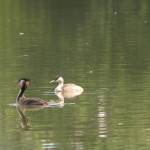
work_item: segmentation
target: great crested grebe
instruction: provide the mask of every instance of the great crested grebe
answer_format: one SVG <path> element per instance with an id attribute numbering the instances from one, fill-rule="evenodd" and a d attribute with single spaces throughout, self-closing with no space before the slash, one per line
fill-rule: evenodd
<path id="1" fill-rule="evenodd" d="M 71 83 L 67 84 L 64 84 L 64 80 L 61 76 L 57 76 L 53 79 L 55 80 L 53 80 L 48 83 L 57 82 L 60 84 L 55 88 L 55 92 L 71 92 L 80 91 L 82 93 L 83 92 L 83 88 L 77 85 Z"/>
<path id="2" fill-rule="evenodd" d="M 21 87 L 17 97 L 16 103 L 22 105 L 48 105 L 48 102 L 45 101 L 41 99 L 37 98 L 25 98 L 24 93 L 27 88 L 29 85 L 29 83 L 30 79 L 26 78 L 20 78 L 18 81 L 19 83 L 17 87 L 17 89 L 20 85 Z"/>

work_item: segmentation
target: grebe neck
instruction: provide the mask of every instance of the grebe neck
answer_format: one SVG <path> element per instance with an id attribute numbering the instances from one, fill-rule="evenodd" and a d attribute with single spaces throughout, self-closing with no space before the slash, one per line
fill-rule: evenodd
<path id="1" fill-rule="evenodd" d="M 64 82 L 59 82 L 59 85 L 56 87 L 55 92 L 59 92 L 62 91 L 62 88 L 64 84 Z"/>
<path id="2" fill-rule="evenodd" d="M 20 90 L 17 97 L 17 102 L 18 102 L 20 98 L 25 98 L 24 93 L 27 87 L 24 85 L 23 85 Z"/>

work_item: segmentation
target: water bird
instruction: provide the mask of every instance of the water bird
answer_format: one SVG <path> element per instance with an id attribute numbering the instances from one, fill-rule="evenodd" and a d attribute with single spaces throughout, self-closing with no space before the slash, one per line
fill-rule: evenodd
<path id="1" fill-rule="evenodd" d="M 80 91 L 81 93 L 85 90 L 83 88 L 77 85 L 72 83 L 66 84 L 64 84 L 64 80 L 62 76 L 57 76 L 53 79 L 55 80 L 53 80 L 48 83 L 58 82 L 58 86 L 55 88 L 55 92 L 71 92 Z"/>
<path id="2" fill-rule="evenodd" d="M 30 79 L 26 78 L 19 78 L 21 79 L 17 80 L 19 83 L 17 87 L 17 88 L 21 87 L 16 100 L 16 103 L 20 105 L 48 105 L 48 102 L 45 101 L 39 98 L 25 98 L 24 93 L 27 88 L 29 85 L 29 83 Z"/>

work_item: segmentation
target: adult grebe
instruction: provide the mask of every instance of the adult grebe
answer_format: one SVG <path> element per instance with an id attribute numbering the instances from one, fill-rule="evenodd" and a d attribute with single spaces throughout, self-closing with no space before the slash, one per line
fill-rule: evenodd
<path id="1" fill-rule="evenodd" d="M 77 85 L 70 83 L 68 84 L 64 84 L 64 80 L 61 76 L 57 76 L 53 79 L 55 80 L 53 80 L 48 83 L 57 82 L 60 84 L 55 88 L 55 92 L 73 92 L 78 91 L 83 92 L 83 88 Z"/>
<path id="2" fill-rule="evenodd" d="M 17 89 L 20 85 L 21 87 L 17 97 L 16 103 L 22 105 L 48 105 L 48 102 L 45 101 L 41 99 L 37 98 L 25 98 L 24 93 L 27 88 L 29 85 L 29 83 L 30 79 L 26 78 L 22 78 L 18 80 L 19 84 L 18 83 Z"/>

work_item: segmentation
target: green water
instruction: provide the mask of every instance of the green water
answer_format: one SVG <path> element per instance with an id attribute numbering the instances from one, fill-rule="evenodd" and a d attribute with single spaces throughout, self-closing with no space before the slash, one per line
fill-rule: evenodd
<path id="1" fill-rule="evenodd" d="M 0 0 L 0 104 L 0 150 L 16 150 L 20 149 L 33 150 L 56 149 L 65 150 L 149 150 L 150 144 L 150 41 L 150 15 L 149 17 L 150 4 L 150 0 L 128 0 L 124 1 L 112 0 L 20 0 Z M 17 108 L 15 104 L 18 92 L 16 80 L 22 77 L 27 77 L 31 79 L 30 85 L 25 94 L 26 97 L 38 97 L 53 103 L 61 101 L 55 94 L 54 90 L 57 84 L 49 84 L 49 81 L 53 79 L 56 75 L 61 75 L 65 78 L 65 83 L 76 83 L 84 88 L 84 93 L 73 98 L 64 98 L 64 103 L 44 108 Z"/>

